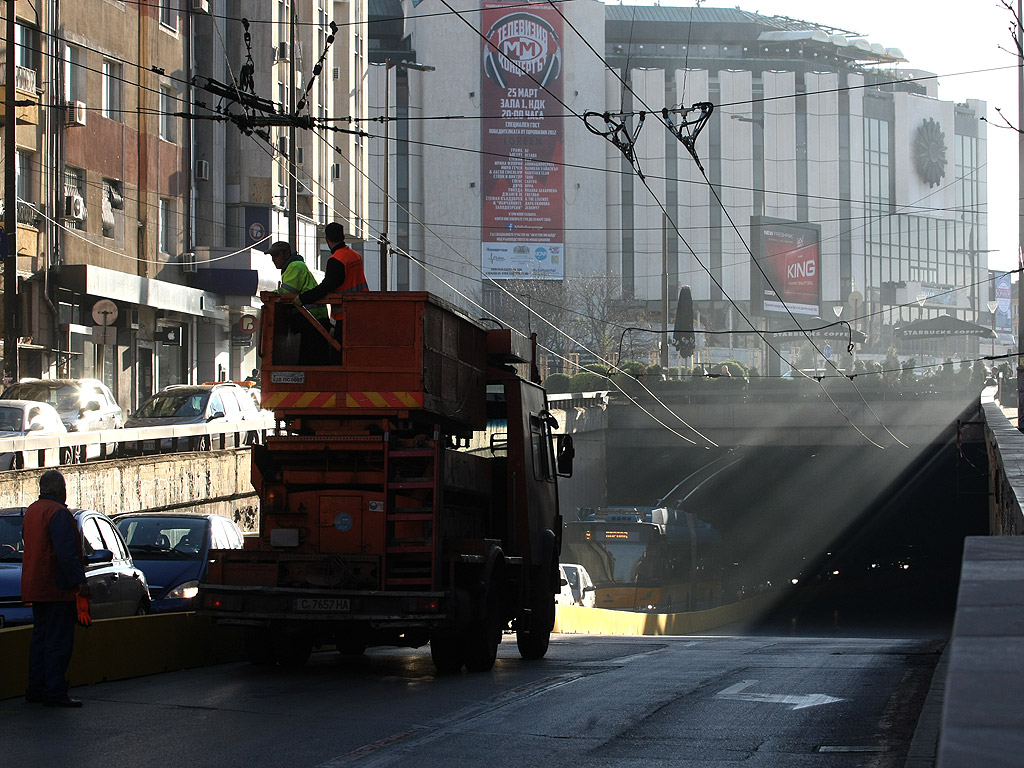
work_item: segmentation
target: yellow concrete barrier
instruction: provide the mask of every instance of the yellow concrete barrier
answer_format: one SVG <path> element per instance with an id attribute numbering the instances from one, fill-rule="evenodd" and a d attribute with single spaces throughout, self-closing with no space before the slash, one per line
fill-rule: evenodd
<path id="1" fill-rule="evenodd" d="M 556 607 L 555 632 L 574 634 L 601 634 L 627 636 L 654 635 L 686 635 L 707 631 L 746 620 L 768 611 L 781 596 L 769 593 L 707 610 L 682 613 L 658 614 L 560 605 Z"/>
<path id="2" fill-rule="evenodd" d="M 72 686 L 136 677 L 163 672 L 231 661 L 244 658 L 241 628 L 213 626 L 207 618 L 191 613 L 174 613 L 130 618 L 97 620 L 88 628 L 77 627 L 73 655 L 67 678 Z M 32 626 L 0 629 L 0 699 L 22 696 L 26 688 L 29 646 Z"/>

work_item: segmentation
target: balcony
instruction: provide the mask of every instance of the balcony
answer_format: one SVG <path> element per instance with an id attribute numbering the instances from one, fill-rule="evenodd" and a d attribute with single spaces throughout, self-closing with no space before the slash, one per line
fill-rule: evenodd
<path id="1" fill-rule="evenodd" d="M 30 125 L 38 125 L 39 97 L 37 90 L 37 74 L 35 70 L 26 67 L 15 66 L 15 115 L 17 124 Z M 0 61 L 0 88 L 6 88 L 6 71 Z M 4 124 L 6 117 L 6 111 L 0 114 L 0 125 Z"/>

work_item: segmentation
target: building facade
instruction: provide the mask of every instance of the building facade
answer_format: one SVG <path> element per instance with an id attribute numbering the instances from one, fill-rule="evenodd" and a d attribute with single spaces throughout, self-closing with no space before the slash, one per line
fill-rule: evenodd
<path id="1" fill-rule="evenodd" d="M 303 0 L 268 3 L 255 0 L 161 0 L 151 3 L 92 0 L 69 2 L 16 3 L 16 31 L 13 48 L 18 74 L 4 118 L 16 122 L 15 157 L 4 173 L 17 176 L 17 296 L 5 291 L 5 320 L 17 305 L 18 376 L 100 378 L 110 385 L 124 409 L 133 410 L 146 396 L 168 384 L 242 378 L 259 365 L 250 322 L 259 309 L 258 291 L 275 288 L 278 276 L 265 251 L 273 240 L 289 240 L 315 270 L 323 264 L 319 233 L 326 222 L 337 219 L 359 238 L 367 220 L 365 140 L 356 129 L 364 116 L 366 3 Z"/>
<path id="2" fill-rule="evenodd" d="M 422 76 L 415 97 L 428 106 L 417 126 L 430 153 L 410 173 L 410 207 L 423 206 L 422 286 L 494 308 L 510 303 L 497 284 L 538 296 L 541 283 L 570 285 L 602 275 L 608 282 L 599 292 L 656 328 L 666 302 L 673 313 L 679 286 L 690 285 L 700 328 L 719 332 L 774 331 L 846 320 L 867 336 L 857 354 L 882 359 L 895 342 L 894 327 L 922 317 L 946 313 L 972 322 L 984 319 L 987 270 L 985 103 L 942 101 L 935 76 L 908 68 L 901 51 L 825 25 L 725 8 L 610 5 L 587 0 L 553 9 L 487 2 L 455 4 L 455 16 L 429 0 L 404 3 L 411 46 L 440 73 Z M 765 370 L 770 364 L 758 334 L 729 336 L 734 353 Z M 518 194 L 523 207 L 541 212 L 535 219 L 496 217 L 488 201 Z M 556 173 L 511 139 L 517 132 L 538 147 L 555 135 Z M 715 109 L 696 137 L 679 125 L 700 115 L 682 110 L 705 102 Z M 784 243 L 799 243 L 808 264 L 780 264 Z M 563 264 L 546 271 L 523 265 L 546 255 L 560 248 Z M 546 44 L 558 62 L 552 71 L 541 61 Z M 538 217 L 558 225 L 548 240 Z M 513 233 L 522 226 L 539 231 L 517 241 Z M 523 88 L 522 66 L 528 59 L 532 81 Z M 487 95 L 506 85 L 505 102 Z M 521 179 L 504 187 L 508 171 Z"/>

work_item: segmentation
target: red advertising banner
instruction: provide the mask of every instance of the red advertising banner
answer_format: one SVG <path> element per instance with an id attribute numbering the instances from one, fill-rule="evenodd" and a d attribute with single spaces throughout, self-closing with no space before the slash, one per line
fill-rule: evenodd
<path id="1" fill-rule="evenodd" d="M 564 202 L 562 77 L 561 18 L 549 5 L 484 2 L 481 23 L 487 39 L 482 46 L 481 111 L 482 153 L 481 170 L 482 206 L 481 257 L 483 275 L 496 279 L 537 279 L 560 280 L 564 277 Z"/>
<path id="2" fill-rule="evenodd" d="M 751 285 L 751 299 L 755 308 L 759 303 L 763 312 L 815 316 L 820 316 L 820 228 L 815 224 L 767 220 L 755 217 L 753 223 L 756 264 L 752 264 Z"/>

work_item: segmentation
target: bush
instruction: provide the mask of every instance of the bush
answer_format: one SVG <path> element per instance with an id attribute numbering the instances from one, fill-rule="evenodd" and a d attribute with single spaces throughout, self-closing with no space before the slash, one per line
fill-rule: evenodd
<path id="1" fill-rule="evenodd" d="M 589 392 L 593 391 L 606 390 L 611 388 L 608 378 L 589 371 L 584 371 L 571 376 L 569 383 L 569 392 Z"/>
<path id="2" fill-rule="evenodd" d="M 601 364 L 589 364 L 584 366 L 583 365 L 581 372 L 591 372 L 603 376 L 608 376 L 610 369 L 608 366 Z"/>
<path id="3" fill-rule="evenodd" d="M 548 376 L 544 382 L 544 386 L 549 393 L 565 393 L 570 392 L 571 377 L 562 373 L 556 373 Z"/>
<path id="4" fill-rule="evenodd" d="M 647 366 L 642 363 L 635 361 L 627 361 L 620 366 L 617 372 L 621 372 L 637 378 L 644 376 L 647 372 Z"/>

